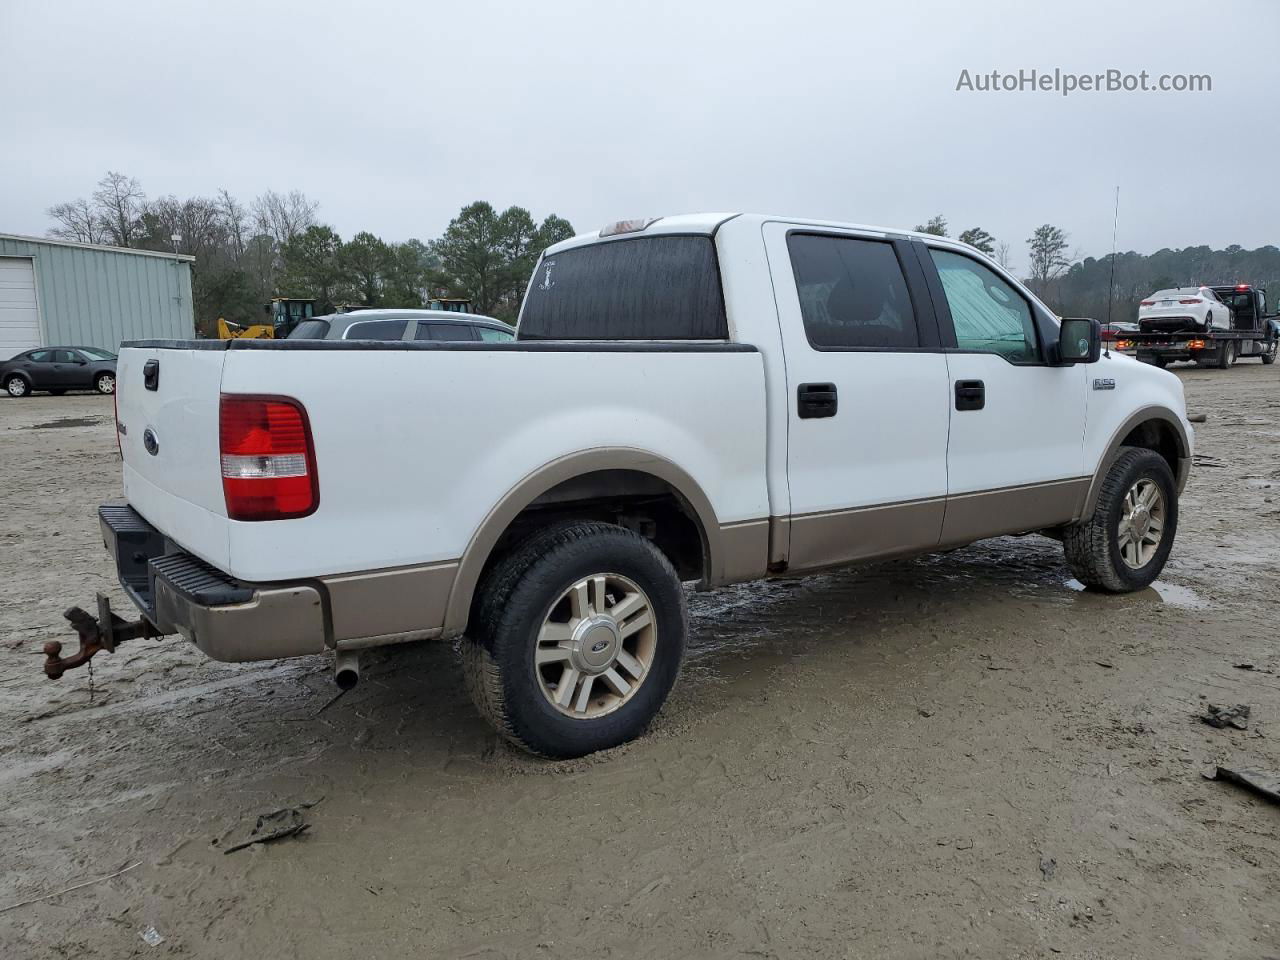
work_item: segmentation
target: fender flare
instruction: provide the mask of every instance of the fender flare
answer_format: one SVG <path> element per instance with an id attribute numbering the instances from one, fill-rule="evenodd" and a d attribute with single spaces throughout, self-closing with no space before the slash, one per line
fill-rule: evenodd
<path id="1" fill-rule="evenodd" d="M 1149 406 L 1140 409 L 1131 415 L 1115 430 L 1093 475 L 1080 516 L 1080 520 L 1089 520 L 1093 515 L 1104 479 L 1121 452 L 1124 438 L 1134 429 L 1144 423 L 1155 420 L 1160 421 L 1173 428 L 1178 444 L 1178 458 L 1174 470 L 1177 489 L 1180 494 L 1185 487 L 1191 466 L 1191 441 L 1181 420 L 1171 409 L 1158 406 Z"/>
<path id="2" fill-rule="evenodd" d="M 518 515 L 538 498 L 563 482 L 580 476 L 605 470 L 626 470 L 651 475 L 673 488 L 700 529 L 703 543 L 704 581 L 714 583 L 722 580 L 724 561 L 719 524 L 709 499 L 698 483 L 683 469 L 661 456 L 637 448 L 595 448 L 557 458 L 532 471 L 507 492 L 491 510 L 474 533 L 460 561 L 447 606 L 443 633 L 446 637 L 459 635 L 466 627 L 474 594 L 483 571 L 498 541 Z"/>

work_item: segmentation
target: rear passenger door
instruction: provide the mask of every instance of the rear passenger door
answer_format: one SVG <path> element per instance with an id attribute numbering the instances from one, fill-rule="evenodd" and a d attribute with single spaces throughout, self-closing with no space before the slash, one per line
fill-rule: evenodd
<path id="1" fill-rule="evenodd" d="M 942 539 L 945 544 L 962 543 L 997 534 L 1030 530 L 1071 520 L 1088 486 L 1083 461 L 1087 365 L 1049 366 L 1044 324 L 1037 320 L 1037 306 L 1015 285 L 979 258 L 947 247 L 916 244 L 933 296 L 950 372 L 949 397 L 948 504 Z M 1056 321 L 1043 321 L 1056 328 Z"/>
<path id="2" fill-rule="evenodd" d="M 788 414 L 787 456 L 790 505 L 788 564 L 793 570 L 931 548 L 939 542 L 945 504 L 949 380 L 923 272 L 908 242 L 888 236 L 769 223 L 764 230 L 785 353 Z"/>

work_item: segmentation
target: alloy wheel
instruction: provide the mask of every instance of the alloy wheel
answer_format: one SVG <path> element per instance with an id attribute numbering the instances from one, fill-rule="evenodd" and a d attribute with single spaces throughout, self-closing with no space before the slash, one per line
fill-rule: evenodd
<path id="1" fill-rule="evenodd" d="M 1146 477 L 1135 482 L 1124 497 L 1118 529 L 1118 542 L 1122 561 L 1131 569 L 1140 569 L 1150 562 L 1158 550 L 1162 541 L 1167 512 L 1164 495 L 1156 482 Z"/>
<path id="2" fill-rule="evenodd" d="M 539 631 L 534 664 L 541 693 L 557 711 L 578 719 L 592 719 L 615 711 L 634 696 L 650 673 L 657 645 L 657 627 L 651 602 L 643 590 L 633 581 L 618 574 L 600 573 L 576 581 L 553 603 Z"/>

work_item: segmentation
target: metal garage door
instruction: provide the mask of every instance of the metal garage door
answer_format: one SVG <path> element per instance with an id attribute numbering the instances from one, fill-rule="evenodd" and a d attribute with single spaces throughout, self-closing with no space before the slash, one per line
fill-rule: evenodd
<path id="1" fill-rule="evenodd" d="M 0 360 L 7 359 L 24 350 L 40 345 L 40 332 L 36 301 L 33 260 L 22 258 L 0 257 Z"/>

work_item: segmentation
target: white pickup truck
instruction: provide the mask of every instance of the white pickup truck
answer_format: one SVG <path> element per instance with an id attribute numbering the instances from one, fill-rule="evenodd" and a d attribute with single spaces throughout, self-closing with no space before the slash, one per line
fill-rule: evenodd
<path id="1" fill-rule="evenodd" d="M 102 531 L 142 620 L 81 616 L 81 653 L 65 659 L 50 651 L 51 676 L 127 636 L 181 633 L 212 657 L 230 662 L 335 653 L 339 683 L 354 682 L 359 650 L 407 641 L 461 637 L 474 697 L 503 735 L 539 754 L 567 758 L 614 745 L 639 735 L 662 705 L 679 671 L 687 633 L 683 580 L 707 587 L 956 547 L 983 538 L 1040 531 L 1061 540 L 1074 575 L 1104 592 L 1143 588 L 1161 572 L 1173 542 L 1193 445 L 1178 378 L 1122 355 L 1100 357 L 1097 321 L 1059 319 L 1000 266 L 957 241 L 887 229 L 765 216 L 712 214 L 623 222 L 547 249 L 531 279 L 514 343 L 263 340 L 125 343 L 118 364 L 117 417 L 127 503 L 101 508 Z"/>

